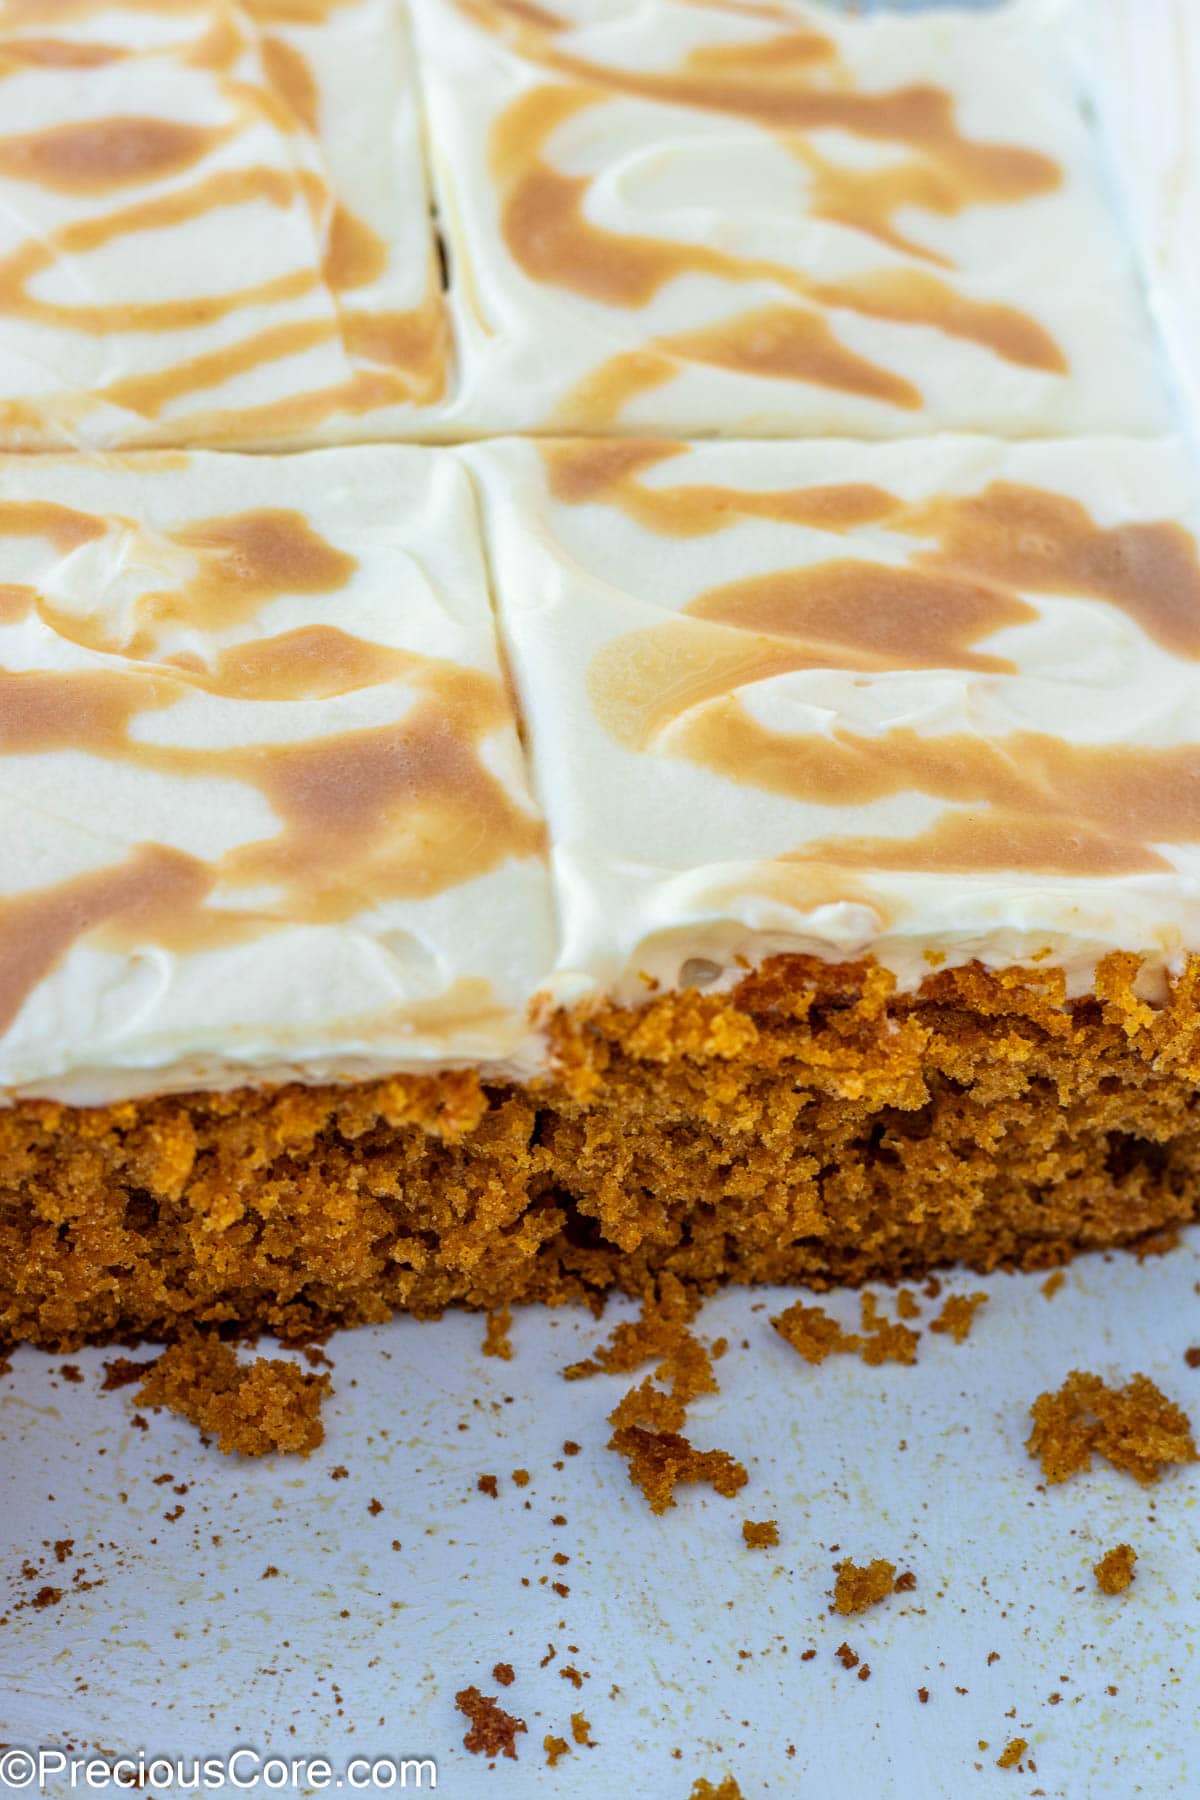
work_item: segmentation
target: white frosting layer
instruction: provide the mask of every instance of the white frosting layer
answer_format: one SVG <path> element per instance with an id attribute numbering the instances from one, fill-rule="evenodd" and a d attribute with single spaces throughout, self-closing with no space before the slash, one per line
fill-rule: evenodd
<path id="1" fill-rule="evenodd" d="M 288 1080 L 340 1080 L 458 1064 L 526 1074 L 539 1059 L 525 1008 L 555 953 L 542 839 L 500 669 L 469 479 L 452 456 L 408 448 L 366 448 L 283 459 L 177 454 L 88 463 L 50 457 L 0 459 L 0 1093 L 98 1103 L 143 1092 Z"/>
<path id="2" fill-rule="evenodd" d="M 648 982 L 730 984 L 747 962 L 784 949 L 843 959 L 873 953 L 910 989 L 936 964 L 980 959 L 993 967 L 1043 957 L 1065 967 L 1072 993 L 1089 987 L 1098 957 L 1116 948 L 1146 955 L 1149 981 L 1200 944 L 1200 495 L 1193 466 L 1177 445 L 1104 439 L 1013 445 L 956 436 L 900 444 L 798 443 L 653 448 L 623 470 L 612 446 L 501 441 L 464 451 L 480 484 L 502 622 L 529 727 L 537 788 L 550 828 L 561 919 L 560 992 L 644 997 Z M 764 515 L 817 510 L 823 524 Z"/>
<path id="3" fill-rule="evenodd" d="M 261 447 L 420 434 L 420 412 L 441 399 L 449 381 L 448 349 L 420 146 L 419 114 L 401 8 L 392 0 L 242 0 L 235 6 L 197 0 L 6 0 L 0 7 L 0 446 L 47 448 L 169 444 Z"/>
<path id="4" fill-rule="evenodd" d="M 901 435 L 944 428 L 1018 435 L 1164 429 L 1164 400 L 1132 262 L 1108 202 L 1075 87 L 1041 7 L 856 19 L 827 7 L 754 8 L 648 0 L 594 0 L 544 9 L 496 0 L 413 0 L 437 194 L 450 253 L 451 297 L 462 362 L 461 387 L 431 427 L 448 437 L 509 430 L 667 432 L 678 436 Z"/>

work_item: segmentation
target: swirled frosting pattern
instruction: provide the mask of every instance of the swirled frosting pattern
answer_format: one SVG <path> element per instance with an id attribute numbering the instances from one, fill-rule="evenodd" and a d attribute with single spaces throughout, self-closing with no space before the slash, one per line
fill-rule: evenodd
<path id="1" fill-rule="evenodd" d="M 1178 445 L 1102 439 L 1012 445 L 977 438 L 935 437 L 905 444 L 824 443 L 705 445 L 626 440 L 500 441 L 465 451 L 482 487 L 502 620 L 529 729 L 537 785 L 549 826 L 562 925 L 559 972 L 634 999 L 650 980 L 733 979 L 744 962 L 786 948 L 835 957 L 873 953 L 911 987 L 938 961 L 1002 964 L 1050 956 L 1080 990 L 1107 949 L 1137 949 L 1159 972 L 1200 942 L 1200 496 L 1193 462 Z"/>
<path id="2" fill-rule="evenodd" d="M 143 1091 L 301 1078 L 318 1081 L 458 1064 L 525 1068 L 531 1055 L 526 1005 L 554 955 L 542 822 L 532 802 L 497 644 L 469 482 L 452 455 L 383 446 L 278 459 L 165 452 L 100 464 L 46 456 L 0 462 L 0 1092 L 45 1093 L 90 1103 Z"/>
<path id="3" fill-rule="evenodd" d="M 452 361 L 423 171 L 412 65 L 394 0 L 0 0 L 0 445 L 56 449 L 167 444 L 257 447 L 421 434 L 419 418 L 448 392 Z"/>
<path id="4" fill-rule="evenodd" d="M 648 0 L 413 0 L 462 363 L 461 385 L 445 409 L 444 431 L 663 432 L 681 436 L 900 435 L 952 427 L 1021 437 L 1085 431 L 1152 431 L 1163 425 L 1162 395 L 1132 263 L 1097 181 L 1099 161 L 1052 33 L 1021 14 L 851 18 L 827 7 Z"/>

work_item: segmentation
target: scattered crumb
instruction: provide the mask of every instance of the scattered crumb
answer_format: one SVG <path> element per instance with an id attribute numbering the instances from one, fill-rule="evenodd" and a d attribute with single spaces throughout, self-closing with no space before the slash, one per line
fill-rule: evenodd
<path id="1" fill-rule="evenodd" d="M 630 1481 L 642 1491 L 655 1513 L 661 1513 L 674 1505 L 674 1487 L 684 1483 L 709 1483 L 721 1496 L 730 1497 L 746 1484 L 748 1476 L 744 1466 L 722 1450 L 698 1451 L 678 1432 L 647 1430 L 637 1425 L 618 1425 L 609 1441 L 609 1447 L 628 1459 Z"/>
<path id="2" fill-rule="evenodd" d="M 1065 1284 L 1066 1277 L 1063 1271 L 1059 1269 L 1052 1272 L 1041 1285 L 1041 1291 L 1047 1300 L 1052 1300 Z"/>
<path id="3" fill-rule="evenodd" d="M 626 1392 L 609 1417 L 609 1422 L 618 1430 L 634 1426 L 641 1426 L 652 1432 L 678 1432 L 686 1421 L 686 1405 L 673 1395 L 656 1388 L 647 1378 Z"/>
<path id="4" fill-rule="evenodd" d="M 496 1311 L 488 1314 L 482 1348 L 483 1355 L 506 1361 L 512 1360 L 513 1351 L 509 1335 L 512 1321 L 511 1309 L 507 1306 L 503 1306 Z"/>
<path id="5" fill-rule="evenodd" d="M 888 1598 L 902 1584 L 907 1588 L 915 1585 L 915 1578 L 902 1576 L 897 1580 L 895 1564 L 878 1557 L 865 1566 L 857 1566 L 848 1558 L 835 1565 L 836 1579 L 831 1611 L 847 1616 L 860 1613 Z"/>
<path id="6" fill-rule="evenodd" d="M 498 1499 L 498 1480 L 494 1474 L 481 1474 L 478 1478 L 476 1486 L 478 1491 L 485 1494 L 494 1499 Z"/>
<path id="7" fill-rule="evenodd" d="M 808 1306 L 797 1300 L 770 1321 L 775 1330 L 809 1363 L 819 1365 L 832 1353 L 858 1349 L 859 1340 L 844 1332 L 839 1323 L 818 1306 Z"/>
<path id="8" fill-rule="evenodd" d="M 1195 1368 L 1200 1367 L 1200 1346 L 1193 1346 L 1186 1349 L 1184 1353 L 1184 1358 L 1185 1362 L 1189 1368 Z"/>
<path id="9" fill-rule="evenodd" d="M 104 1372 L 101 1383 L 101 1392 L 115 1391 L 139 1381 L 153 1365 L 149 1360 L 136 1360 L 124 1357 L 117 1357 L 103 1362 Z"/>
<path id="10" fill-rule="evenodd" d="M 36 1610 L 43 1610 L 62 1601 L 64 1594 L 63 1589 L 50 1585 L 43 1585 L 32 1597 L 29 1604 Z"/>
<path id="11" fill-rule="evenodd" d="M 528 1486 L 531 1478 L 528 1470 L 521 1468 L 516 1468 L 511 1473 L 511 1478 L 514 1484 L 520 1488 Z"/>
<path id="12" fill-rule="evenodd" d="M 1003 1769 L 1009 1769 L 1017 1766 L 1026 1753 L 1028 1746 L 1027 1740 L 1019 1737 L 1012 1738 L 996 1761 L 996 1767 Z"/>
<path id="13" fill-rule="evenodd" d="M 910 1321 L 921 1317 L 921 1310 L 915 1296 L 909 1289 L 901 1288 L 896 1295 L 896 1311 L 901 1320 Z"/>
<path id="14" fill-rule="evenodd" d="M 952 1335 L 956 1344 L 962 1343 L 970 1333 L 976 1312 L 987 1303 L 988 1295 L 980 1291 L 969 1295 L 952 1295 L 946 1299 L 938 1316 L 931 1321 L 929 1328 L 932 1332 Z"/>
<path id="15" fill-rule="evenodd" d="M 328 1375 L 306 1374 L 289 1361 L 259 1357 L 247 1365 L 240 1364 L 233 1350 L 218 1338 L 190 1329 L 150 1365 L 136 1397 L 142 1405 L 170 1410 L 187 1419 L 202 1432 L 215 1436 L 220 1451 L 258 1457 L 273 1451 L 309 1455 L 325 1438 L 319 1414 L 321 1403 L 331 1389 Z"/>
<path id="16" fill-rule="evenodd" d="M 548 1767 L 555 1767 L 561 1758 L 570 1753 L 570 1746 L 564 1738 L 547 1733 L 543 1740 L 543 1747 L 546 1753 Z"/>
<path id="17" fill-rule="evenodd" d="M 774 1547 L 779 1544 L 778 1526 L 776 1520 L 769 1520 L 757 1522 L 747 1519 L 742 1522 L 742 1534 L 747 1547 L 754 1549 Z"/>
<path id="18" fill-rule="evenodd" d="M 573 1739 L 576 1744 L 587 1747 L 594 1747 L 594 1742 L 591 1737 L 591 1729 L 590 1722 L 582 1712 L 571 1713 L 571 1727 Z"/>
<path id="19" fill-rule="evenodd" d="M 266 1566 L 260 1578 L 262 1580 L 278 1578 L 279 1574 L 279 1570 L 277 1566 L 272 1564 Z"/>
<path id="20" fill-rule="evenodd" d="M 916 1359 L 918 1334 L 903 1324 L 890 1321 L 880 1312 L 874 1295 L 864 1292 L 860 1301 L 863 1332 L 850 1334 L 820 1308 L 797 1301 L 771 1320 L 772 1325 L 796 1351 L 810 1363 L 819 1364 L 833 1353 L 859 1354 L 871 1366 L 893 1361 L 911 1365 Z"/>
<path id="21" fill-rule="evenodd" d="M 845 1669 L 852 1670 L 858 1666 L 860 1659 L 856 1652 L 844 1641 L 836 1650 L 834 1654 Z"/>
<path id="22" fill-rule="evenodd" d="M 1094 1566 L 1094 1574 L 1098 1585 L 1102 1592 L 1109 1595 L 1115 1595 L 1127 1590 L 1133 1579 L 1137 1554 L 1129 1544 L 1121 1543 L 1109 1550 Z"/>
<path id="23" fill-rule="evenodd" d="M 643 1300 L 641 1316 L 637 1321 L 619 1321 L 604 1343 L 597 1347 L 591 1358 L 568 1366 L 563 1372 L 565 1380 L 577 1380 L 599 1373 L 630 1373 L 647 1361 L 666 1358 L 674 1351 L 700 1304 L 700 1294 L 668 1273 L 659 1278 L 657 1293 Z"/>
<path id="24" fill-rule="evenodd" d="M 62 1379 L 72 1384 L 81 1384 L 84 1378 L 77 1364 L 71 1363 L 63 1363 L 58 1370 Z"/>
<path id="25" fill-rule="evenodd" d="M 743 1800 L 742 1792 L 734 1778 L 730 1774 L 716 1786 L 704 1778 L 699 1778 L 694 1785 L 689 1800 Z"/>
<path id="26" fill-rule="evenodd" d="M 377 1517 L 382 1513 L 384 1509 L 382 1504 L 377 1497 L 372 1497 L 368 1504 L 367 1510 L 372 1517 Z"/>
<path id="27" fill-rule="evenodd" d="M 579 1454 L 580 1450 L 580 1445 L 573 1440 L 565 1440 L 562 1446 L 563 1451 L 566 1456 L 573 1456 Z"/>
<path id="28" fill-rule="evenodd" d="M 515 1674 L 511 1665 L 503 1662 L 499 1662 L 492 1668 L 492 1677 L 499 1684 L 506 1687 L 512 1685 L 515 1679 Z"/>
<path id="29" fill-rule="evenodd" d="M 864 1292 L 860 1298 L 860 1312 L 863 1331 L 867 1334 L 858 1347 L 865 1363 L 872 1365 L 893 1362 L 909 1365 L 915 1363 L 919 1335 L 902 1323 L 891 1322 L 880 1312 L 876 1298 L 871 1292 Z"/>
<path id="30" fill-rule="evenodd" d="M 920 1686 L 917 1690 L 917 1695 L 918 1699 L 921 1704 L 928 1704 L 930 1698 L 928 1689 Z"/>
<path id="31" fill-rule="evenodd" d="M 1187 1416 L 1144 1374 L 1135 1374 L 1123 1388 L 1111 1387 L 1094 1374 L 1073 1370 L 1058 1391 L 1042 1393 L 1030 1406 L 1034 1424 L 1026 1445 L 1030 1455 L 1038 1459 L 1047 1482 L 1058 1483 L 1089 1467 L 1093 1452 L 1145 1484 L 1156 1481 L 1164 1466 L 1197 1461 L 1197 1451 Z"/>
<path id="32" fill-rule="evenodd" d="M 458 1708 L 470 1721 L 470 1728 L 462 1742 L 470 1752 L 491 1757 L 501 1754 L 510 1759 L 517 1760 L 515 1741 L 516 1734 L 527 1730 L 525 1722 L 500 1708 L 495 1698 L 484 1695 L 473 1685 L 456 1693 L 455 1700 Z"/>

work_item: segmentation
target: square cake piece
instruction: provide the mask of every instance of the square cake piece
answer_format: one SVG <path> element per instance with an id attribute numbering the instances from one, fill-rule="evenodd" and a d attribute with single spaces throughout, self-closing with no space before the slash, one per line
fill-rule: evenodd
<path id="1" fill-rule="evenodd" d="M 675 436 L 904 435 L 942 428 L 1013 435 L 1156 430 L 1164 419 L 1161 385 L 1132 262 L 1105 196 L 1100 160 L 1057 38 L 1028 12 L 855 19 L 828 7 L 603 0 L 544 6 L 509 0 L 413 0 L 438 200 L 446 237 L 463 384 L 438 426 L 453 435 L 516 431 L 668 433 Z"/>
<path id="2" fill-rule="evenodd" d="M 0 459 L 0 1092 L 8 1101 L 43 1094 L 84 1106 L 151 1093 L 361 1079 L 459 1067 L 512 1074 L 531 1064 L 527 1002 L 554 953 L 541 821 L 532 803 L 497 647 L 469 480 L 453 458 L 413 448 L 368 447 L 280 459 L 162 452 L 92 463 L 53 457 Z"/>
<path id="3" fill-rule="evenodd" d="M 902 444 L 821 443 L 700 445 L 623 440 L 499 441 L 464 452 L 481 478 L 502 619 L 531 733 L 536 778 L 551 833 L 566 973 L 631 1002 L 646 986 L 729 982 L 772 951 L 788 949 L 837 960 L 870 954 L 913 990 L 934 965 L 1048 963 L 1064 972 L 1069 996 L 1088 991 L 1104 953 L 1135 948 L 1160 976 L 1200 942 L 1200 495 L 1193 460 L 1176 444 L 1107 439 L 1028 443 L 942 437 Z"/>
<path id="4" fill-rule="evenodd" d="M 4 0 L 0 25 L 0 449 L 159 445 L 270 447 L 421 435 L 419 420 L 448 391 L 451 357 L 421 151 L 417 100 L 404 16 L 395 0 L 247 0 L 235 7 L 204 0 L 115 0 L 102 6 L 65 0 Z"/>

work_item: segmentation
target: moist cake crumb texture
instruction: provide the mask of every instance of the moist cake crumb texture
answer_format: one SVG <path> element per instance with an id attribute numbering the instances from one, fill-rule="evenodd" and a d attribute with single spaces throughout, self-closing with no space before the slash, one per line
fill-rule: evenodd
<path id="1" fill-rule="evenodd" d="M 216 1331 L 302 1341 L 327 1328 L 465 1304 L 486 1310 L 485 1354 L 510 1356 L 509 1307 L 631 1292 L 645 1308 L 568 1376 L 656 1367 L 613 1413 L 614 1443 L 656 1509 L 687 1479 L 736 1493 L 745 1471 L 681 1432 L 721 1353 L 689 1330 L 700 1295 L 722 1283 L 905 1280 L 944 1262 L 1051 1269 L 1081 1248 L 1165 1244 L 1200 1209 L 1200 550 L 1200 483 L 1160 392 L 1157 348 L 1074 81 L 1047 33 L 1011 17 L 863 20 L 811 8 L 480 0 L 249 0 L 231 11 L 206 0 L 6 0 L 0 22 L 0 1344 L 178 1339 L 145 1386 L 234 1449 L 313 1445 L 325 1378 L 238 1361 Z M 1104 1455 L 1141 1478 L 1194 1453 L 1185 1423 L 1155 1391 L 1078 1376 L 1036 1404 L 1032 1449 L 1053 1481 Z M 799 1301 L 774 1322 L 802 1357 L 912 1363 L 921 1309 L 909 1294 L 892 1319 L 866 1294 L 854 1332 Z M 961 1342 L 980 1298 L 958 1295 L 928 1325 Z"/>
<path id="2" fill-rule="evenodd" d="M 1052 1268 L 1080 1248 L 1123 1244 L 1195 1213 L 1200 1167 L 1194 1096 L 1200 1069 L 1199 959 L 1193 959 L 1162 1007 L 1147 1009 L 1134 992 L 1135 959 L 1110 960 L 1099 997 L 1067 1003 L 1055 972 L 939 971 L 916 996 L 895 996 L 876 968 L 780 957 L 747 977 L 732 996 L 683 994 L 558 1022 L 564 1076 L 552 1084 L 486 1084 L 468 1072 L 321 1088 L 302 1086 L 160 1097 L 89 1109 L 30 1099 L 0 1110 L 0 1319 L 4 1337 L 68 1351 L 89 1338 L 174 1334 L 184 1322 L 235 1322 L 300 1340 L 324 1325 L 380 1320 L 396 1307 L 429 1315 L 456 1301 L 491 1310 L 518 1300 L 584 1299 L 608 1287 L 650 1294 L 665 1274 L 702 1292 L 725 1280 L 828 1284 L 907 1275 L 938 1263 Z"/>

